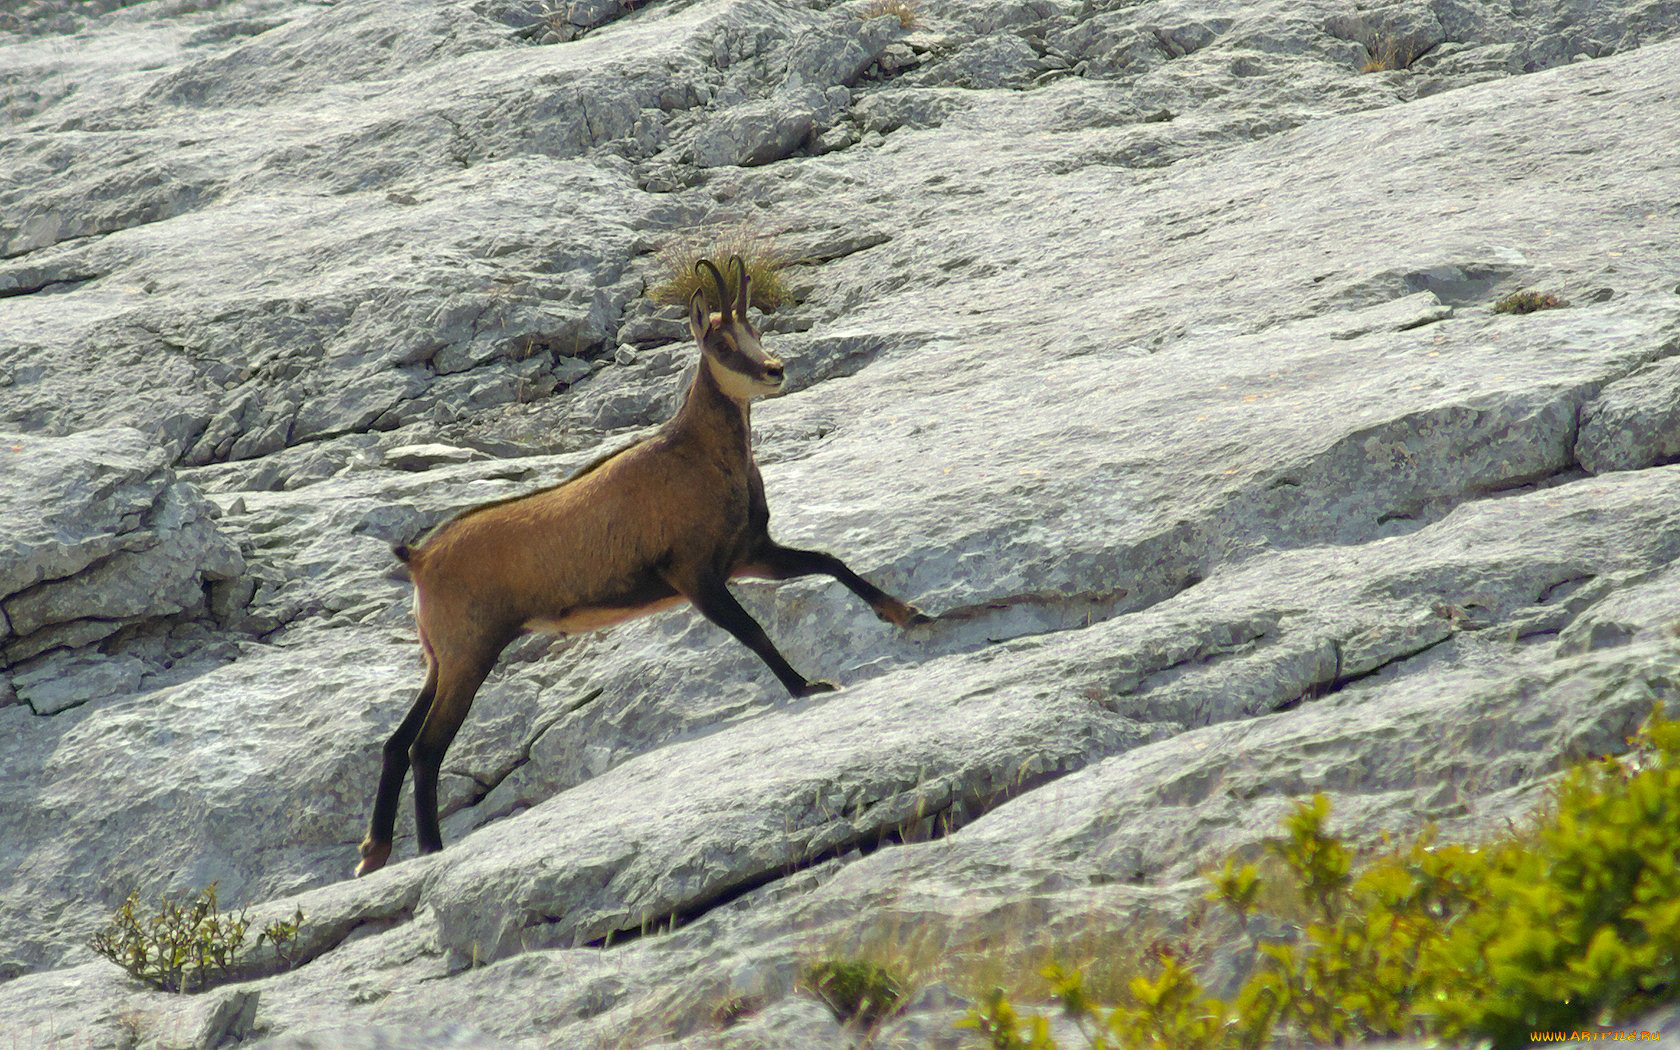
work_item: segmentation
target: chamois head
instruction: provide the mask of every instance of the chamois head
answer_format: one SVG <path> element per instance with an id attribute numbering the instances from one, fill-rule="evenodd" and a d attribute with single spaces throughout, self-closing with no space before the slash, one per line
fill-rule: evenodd
<path id="1" fill-rule="evenodd" d="M 784 366 L 780 360 L 766 353 L 760 342 L 759 332 L 747 318 L 750 279 L 742 258 L 736 254 L 729 262 L 740 275 L 735 294 L 731 296 L 722 272 L 709 260 L 701 260 L 694 265 L 697 273 L 704 269 L 710 276 L 716 289 L 721 312 L 708 312 L 704 289 L 697 290 L 691 298 L 689 320 L 691 332 L 702 351 L 703 367 L 707 367 L 720 388 L 728 397 L 742 402 L 777 392 L 784 383 Z"/>

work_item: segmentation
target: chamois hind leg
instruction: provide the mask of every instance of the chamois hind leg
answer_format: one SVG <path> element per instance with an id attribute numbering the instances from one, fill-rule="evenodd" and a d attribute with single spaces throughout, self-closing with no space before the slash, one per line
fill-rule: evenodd
<path id="1" fill-rule="evenodd" d="M 824 552 L 786 547 L 767 539 L 740 570 L 741 574 L 781 580 L 819 574 L 828 575 L 836 579 L 869 605 L 878 617 L 901 628 L 907 628 L 932 623 L 933 619 L 914 606 L 883 591 L 847 567 L 838 557 Z"/>
<path id="2" fill-rule="evenodd" d="M 464 722 L 476 693 L 489 673 L 502 646 L 498 645 L 488 655 L 473 659 L 441 660 L 436 697 L 410 749 L 414 775 L 414 797 L 418 851 L 422 856 L 442 849 L 437 797 L 438 780 L 444 755 Z"/>
<path id="3" fill-rule="evenodd" d="M 778 678 L 792 696 L 801 697 L 837 690 L 838 686 L 828 681 L 808 680 L 794 669 L 779 652 L 762 627 L 739 603 L 728 590 L 721 576 L 707 576 L 689 582 L 667 576 L 669 583 L 695 606 L 707 619 L 726 630 L 760 657 Z"/>
<path id="4" fill-rule="evenodd" d="M 359 877 L 382 868 L 390 856 L 399 793 L 409 768 L 409 749 L 420 730 L 434 699 L 438 678 L 435 662 L 429 660 L 425 681 L 406 716 L 383 746 L 381 772 L 367 834 L 360 846 L 361 859 L 355 874 Z"/>

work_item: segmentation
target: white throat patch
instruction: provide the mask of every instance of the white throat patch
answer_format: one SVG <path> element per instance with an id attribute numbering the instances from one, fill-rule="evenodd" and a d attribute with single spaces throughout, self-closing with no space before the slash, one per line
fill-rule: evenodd
<path id="1" fill-rule="evenodd" d="M 721 366 L 708 356 L 703 358 L 704 364 L 709 368 L 713 379 L 725 395 L 734 400 L 746 401 L 772 393 L 779 388 L 779 384 L 773 385 L 764 384 Z"/>

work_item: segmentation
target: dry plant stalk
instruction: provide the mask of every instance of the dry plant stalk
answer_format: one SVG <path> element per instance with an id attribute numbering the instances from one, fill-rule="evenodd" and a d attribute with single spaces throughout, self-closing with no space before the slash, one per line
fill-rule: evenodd
<path id="1" fill-rule="evenodd" d="M 1384 36 L 1373 43 L 1369 49 L 1370 57 L 1361 68 L 1361 72 L 1366 74 L 1396 70 L 1407 69 L 1416 58 L 1409 47 L 1403 47 L 1395 38 Z"/>
<path id="2" fill-rule="evenodd" d="M 860 18 L 867 21 L 881 16 L 890 15 L 896 17 L 903 28 L 912 29 L 918 27 L 920 20 L 920 0 L 872 0 L 860 13 Z"/>

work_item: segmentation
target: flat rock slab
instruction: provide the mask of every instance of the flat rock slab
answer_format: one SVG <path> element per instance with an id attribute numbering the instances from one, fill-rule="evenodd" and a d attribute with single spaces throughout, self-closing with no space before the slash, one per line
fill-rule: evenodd
<path id="1" fill-rule="evenodd" d="M 383 455 L 385 464 L 399 470 L 419 471 L 442 465 L 468 462 L 481 456 L 473 450 L 433 443 L 435 444 L 404 445 L 387 449 Z"/>

